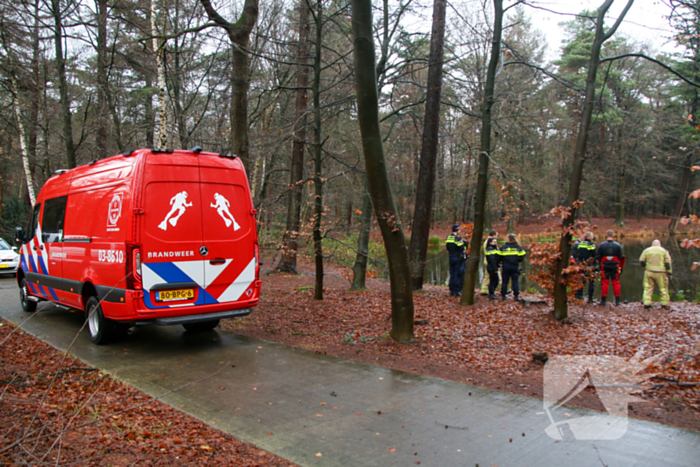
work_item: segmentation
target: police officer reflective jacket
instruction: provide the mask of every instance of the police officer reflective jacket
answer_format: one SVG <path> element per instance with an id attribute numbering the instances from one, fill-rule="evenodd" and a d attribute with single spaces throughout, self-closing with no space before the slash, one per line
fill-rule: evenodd
<path id="1" fill-rule="evenodd" d="M 457 235 L 453 232 L 446 238 L 445 243 L 447 249 L 451 258 L 464 258 L 464 252 L 469 242 L 463 242 L 462 238 Z"/>
<path id="2" fill-rule="evenodd" d="M 491 273 L 499 270 L 501 258 L 500 251 L 497 245 L 490 244 L 486 246 L 485 257 L 487 264 L 487 272 Z"/>
<path id="3" fill-rule="evenodd" d="M 595 257 L 596 251 L 596 247 L 594 243 L 588 240 L 582 240 L 584 241 L 579 241 L 576 247 L 576 252 L 574 256 L 579 262 L 586 262 L 590 259 Z"/>
<path id="4" fill-rule="evenodd" d="M 521 262 L 522 262 L 526 253 L 524 249 L 519 245 L 515 243 L 505 243 L 500 250 L 500 258 L 501 262 L 504 266 L 517 266 Z"/>

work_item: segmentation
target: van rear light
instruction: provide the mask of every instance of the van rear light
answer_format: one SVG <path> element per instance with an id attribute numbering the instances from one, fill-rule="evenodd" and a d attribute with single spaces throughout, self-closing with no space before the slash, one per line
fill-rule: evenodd
<path id="1" fill-rule="evenodd" d="M 138 250 L 135 250 L 134 261 L 134 267 L 135 275 L 140 279 L 142 275 L 142 270 L 141 259 L 140 250 L 136 249 Z"/>
<path id="2" fill-rule="evenodd" d="M 259 252 L 258 245 L 256 244 L 254 245 L 255 257 L 255 266 L 256 276 L 257 278 L 259 267 Z"/>
<path id="3" fill-rule="evenodd" d="M 127 289 L 141 289 L 142 273 L 141 256 L 140 249 L 137 245 L 131 244 L 127 244 Z"/>

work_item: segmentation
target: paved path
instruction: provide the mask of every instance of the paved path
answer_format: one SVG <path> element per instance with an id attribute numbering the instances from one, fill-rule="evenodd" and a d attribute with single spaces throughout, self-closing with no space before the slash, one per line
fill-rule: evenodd
<path id="1" fill-rule="evenodd" d="M 700 466 L 700 433 L 632 419 L 622 439 L 603 441 L 554 441 L 543 432 L 550 423 L 540 400 L 383 368 L 219 331 L 193 335 L 186 334 L 181 327 L 139 327 L 124 343 L 105 347 L 93 346 L 84 331 L 71 351 L 75 356 L 152 395 L 158 395 L 221 370 L 218 374 L 186 387 L 164 398 L 165 402 L 239 438 L 303 466 L 474 466 L 683 466 Z M 45 302 L 36 314 L 22 313 L 13 280 L 0 278 L 0 315 L 58 348 L 65 350 L 82 324 L 82 313 L 65 311 Z M 574 417 L 599 413 L 568 407 L 565 412 Z"/>

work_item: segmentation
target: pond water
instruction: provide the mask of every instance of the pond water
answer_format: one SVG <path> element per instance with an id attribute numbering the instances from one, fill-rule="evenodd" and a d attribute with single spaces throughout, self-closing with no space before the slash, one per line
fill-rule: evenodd
<path id="1" fill-rule="evenodd" d="M 683 294 L 686 300 L 692 301 L 697 299 L 700 292 L 700 269 L 691 272 L 692 262 L 700 262 L 700 250 L 680 248 L 680 238 L 666 238 L 661 239 L 662 244 L 670 253 L 673 263 L 673 278 L 670 289 L 672 299 L 676 299 L 679 293 Z M 625 271 L 620 276 L 621 286 L 621 300 L 630 302 L 641 301 L 643 293 L 643 279 L 644 271 L 639 264 L 639 258 L 643 250 L 651 245 L 651 240 L 634 240 L 622 240 L 623 253 L 627 256 Z M 448 254 L 444 246 L 430 248 L 428 254 L 425 273 L 425 283 L 436 285 L 447 285 L 449 273 L 449 263 Z M 526 291 L 530 289 L 539 290 L 538 285 L 532 281 L 528 280 L 528 273 L 530 266 L 527 255 L 522 267 L 523 273 L 520 278 L 521 290 Z M 600 282 L 596 282 L 595 294 L 596 300 L 600 299 L 601 291 Z M 480 280 L 484 269 L 480 268 Z M 613 293 L 609 292 L 610 301 Z M 527 251 L 527 243 L 524 247 Z"/>

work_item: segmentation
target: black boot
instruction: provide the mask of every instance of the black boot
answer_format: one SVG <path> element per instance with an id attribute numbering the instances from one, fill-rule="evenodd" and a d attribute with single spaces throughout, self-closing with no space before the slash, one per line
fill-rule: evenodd
<path id="1" fill-rule="evenodd" d="M 593 304 L 594 302 L 593 296 L 591 294 L 588 298 L 588 304 Z"/>
<path id="2" fill-rule="evenodd" d="M 494 294 L 489 294 L 488 297 L 490 300 L 496 300 L 497 298 L 498 297 Z"/>
<path id="3" fill-rule="evenodd" d="M 620 305 L 620 297 L 615 297 L 615 305 L 616 307 Z"/>
<path id="4" fill-rule="evenodd" d="M 606 297 L 602 297 L 601 302 L 600 300 L 600 305 L 603 306 L 607 305 L 606 304 Z"/>

